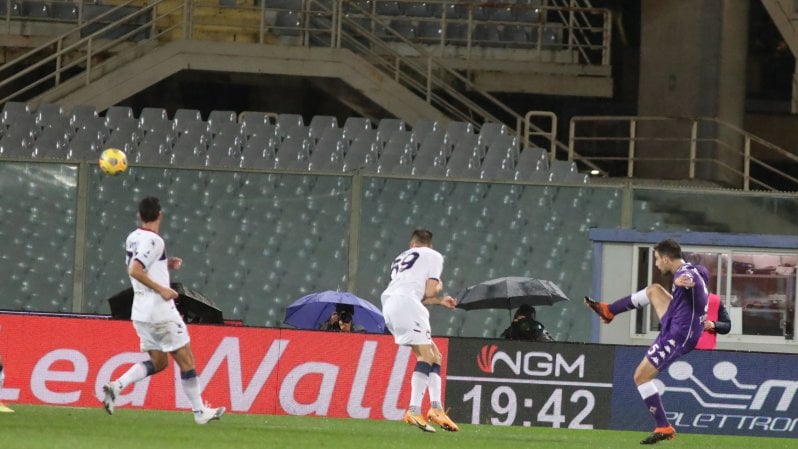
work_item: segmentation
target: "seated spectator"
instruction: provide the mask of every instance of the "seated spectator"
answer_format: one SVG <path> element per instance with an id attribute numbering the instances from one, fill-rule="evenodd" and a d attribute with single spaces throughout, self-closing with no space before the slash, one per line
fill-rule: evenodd
<path id="1" fill-rule="evenodd" d="M 542 342 L 553 342 L 554 340 L 550 333 L 546 331 L 542 323 L 536 321 L 536 312 L 533 306 L 525 304 L 518 308 L 509 327 L 501 334 L 502 338 L 513 340 L 518 340 Z"/>

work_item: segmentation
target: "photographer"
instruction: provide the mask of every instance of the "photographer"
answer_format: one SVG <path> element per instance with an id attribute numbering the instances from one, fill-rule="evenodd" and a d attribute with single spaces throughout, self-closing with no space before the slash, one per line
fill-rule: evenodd
<path id="1" fill-rule="evenodd" d="M 353 323 L 354 306 L 346 304 L 336 304 L 336 310 L 332 312 L 330 319 L 322 323 L 319 329 L 324 330 L 338 332 L 365 332 L 365 328 L 363 326 Z"/>
<path id="2" fill-rule="evenodd" d="M 511 340 L 517 340 L 541 342 L 553 342 L 554 340 L 550 333 L 546 331 L 543 325 L 535 319 L 536 315 L 534 307 L 524 304 L 517 310 L 509 327 L 503 331 L 500 337 Z"/>

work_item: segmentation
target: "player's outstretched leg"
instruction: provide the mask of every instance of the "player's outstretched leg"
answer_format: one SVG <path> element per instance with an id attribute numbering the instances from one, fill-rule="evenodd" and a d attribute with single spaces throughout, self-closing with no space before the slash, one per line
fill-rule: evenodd
<path id="1" fill-rule="evenodd" d="M 447 431 L 455 432 L 459 430 L 459 427 L 449 418 L 447 413 L 441 409 L 434 408 L 430 408 L 427 414 L 427 419 L 431 422 L 438 425 L 443 429 Z"/>
<path id="2" fill-rule="evenodd" d="M 114 411 L 115 401 L 117 396 L 120 392 L 116 382 L 112 382 L 103 386 L 104 397 L 102 401 L 104 407 L 108 414 L 112 415 Z"/>
<path id="3" fill-rule="evenodd" d="M 640 441 L 640 444 L 650 445 L 651 444 L 655 444 L 661 441 L 669 440 L 675 438 L 676 434 L 675 430 L 671 425 L 666 427 L 658 427 L 649 435 L 644 439 Z"/>
<path id="4" fill-rule="evenodd" d="M 195 422 L 200 425 L 205 424 L 213 420 L 217 420 L 221 418 L 224 414 L 226 412 L 226 408 L 222 406 L 217 408 L 212 408 L 207 406 L 207 405 L 200 411 L 195 411 L 194 416 Z"/>
<path id="5" fill-rule="evenodd" d="M 420 429 L 426 432 L 435 432 L 434 428 L 428 424 L 427 420 L 421 414 L 417 415 L 412 414 L 408 409 L 403 417 L 403 421 Z"/>
<path id="6" fill-rule="evenodd" d="M 602 321 L 606 324 L 610 323 L 614 319 L 614 314 L 610 311 L 607 303 L 596 301 L 585 295 L 584 299 L 584 303 L 599 316 Z"/>

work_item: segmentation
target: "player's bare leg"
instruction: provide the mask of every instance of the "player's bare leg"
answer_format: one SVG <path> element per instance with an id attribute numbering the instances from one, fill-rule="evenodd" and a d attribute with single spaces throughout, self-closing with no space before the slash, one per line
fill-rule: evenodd
<path id="1" fill-rule="evenodd" d="M 219 420 L 226 410 L 224 407 L 213 408 L 204 403 L 201 396 L 199 380 L 196 373 L 194 362 L 194 357 L 189 343 L 177 350 L 171 353 L 181 372 L 181 384 L 184 392 L 191 403 L 195 421 L 198 424 L 205 424 L 213 420 Z"/>

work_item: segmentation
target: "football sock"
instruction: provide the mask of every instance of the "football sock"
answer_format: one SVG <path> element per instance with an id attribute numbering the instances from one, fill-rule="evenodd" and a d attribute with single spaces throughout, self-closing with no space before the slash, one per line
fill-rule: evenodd
<path id="1" fill-rule="evenodd" d="M 615 315 L 638 308 L 646 307 L 650 302 L 650 301 L 646 293 L 646 289 L 643 289 L 632 294 L 619 299 L 612 303 L 608 304 L 608 308 L 611 313 Z"/>
<path id="2" fill-rule="evenodd" d="M 421 404 L 426 390 L 429 383 L 429 376 L 431 369 L 431 365 L 425 362 L 417 361 L 415 368 L 411 377 L 411 388 L 410 409 L 412 414 L 420 414 Z"/>
<path id="3" fill-rule="evenodd" d="M 4 387 L 3 386 L 5 376 L 2 363 L 1 365 L 0 363 L 0 388 Z"/>
<path id="4" fill-rule="evenodd" d="M 195 413 L 199 413 L 205 408 L 201 397 L 199 380 L 195 370 L 193 369 L 185 372 L 181 372 L 181 379 L 182 389 L 191 403 L 192 409 Z"/>
<path id="5" fill-rule="evenodd" d="M 667 427 L 670 425 L 665 412 L 660 395 L 653 381 L 649 381 L 638 386 L 638 390 L 645 404 L 653 416 L 656 422 L 656 427 Z"/>
<path id="6" fill-rule="evenodd" d="M 609 304 L 608 303 L 608 308 L 611 313 L 615 315 L 631 310 L 635 308 L 633 304 L 632 305 L 631 295 L 619 299 Z"/>
<path id="7" fill-rule="evenodd" d="M 632 304 L 637 308 L 641 308 L 646 306 L 650 304 L 650 300 L 646 292 L 646 288 L 632 294 L 631 297 Z"/>
<path id="8" fill-rule="evenodd" d="M 137 382 L 145 378 L 154 372 L 154 368 L 152 362 L 150 360 L 135 364 L 117 380 L 120 391 L 129 385 Z"/>
<path id="9" fill-rule="evenodd" d="M 432 365 L 429 373 L 428 388 L 430 399 L 431 408 L 442 409 L 441 396 L 441 378 L 440 374 L 441 366 L 436 363 Z"/>

